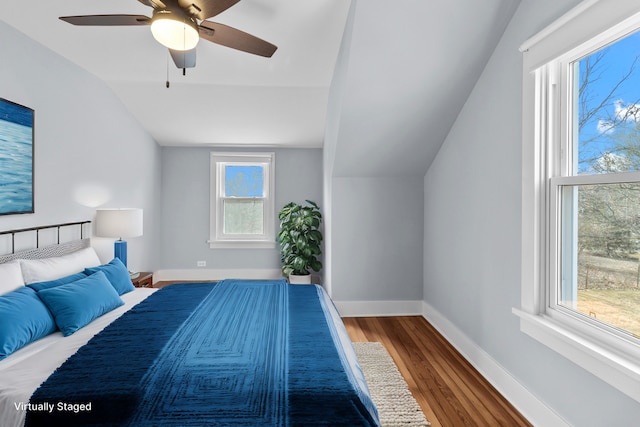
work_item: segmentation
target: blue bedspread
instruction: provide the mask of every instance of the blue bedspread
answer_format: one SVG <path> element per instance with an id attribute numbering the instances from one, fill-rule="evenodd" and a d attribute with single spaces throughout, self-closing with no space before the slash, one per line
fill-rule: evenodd
<path id="1" fill-rule="evenodd" d="M 192 284 L 172 285 L 156 292 L 106 328 L 60 367 L 32 396 L 31 403 L 91 404 L 91 411 L 34 411 L 27 414 L 26 425 L 59 425 L 204 426 L 226 425 L 233 426 L 377 426 L 377 414 L 365 388 L 358 384 L 344 359 L 344 352 L 335 346 L 336 329 L 327 319 L 326 303 L 316 286 L 289 285 L 284 281 L 249 281 L 227 280 L 216 284 Z"/>

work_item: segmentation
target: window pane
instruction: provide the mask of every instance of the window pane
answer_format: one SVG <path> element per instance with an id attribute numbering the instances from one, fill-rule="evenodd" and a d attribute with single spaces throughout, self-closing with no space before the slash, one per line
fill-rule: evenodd
<path id="1" fill-rule="evenodd" d="M 263 185 L 264 179 L 263 166 L 245 166 L 227 165 L 225 168 L 225 196 L 230 197 L 264 197 Z"/>
<path id="2" fill-rule="evenodd" d="M 558 303 L 601 321 L 640 336 L 640 183 L 568 186 L 563 188 L 562 228 L 563 232 L 563 256 L 562 283 L 558 292 Z"/>
<path id="3" fill-rule="evenodd" d="M 224 234 L 263 234 L 263 223 L 264 205 L 263 200 L 230 200 L 224 200 Z"/>
<path id="4" fill-rule="evenodd" d="M 573 167 L 579 173 L 590 174 L 640 170 L 640 83 L 640 32 L 636 32 L 578 61 L 574 66 L 576 99 L 574 126 L 577 126 L 577 138 L 578 154 Z"/>

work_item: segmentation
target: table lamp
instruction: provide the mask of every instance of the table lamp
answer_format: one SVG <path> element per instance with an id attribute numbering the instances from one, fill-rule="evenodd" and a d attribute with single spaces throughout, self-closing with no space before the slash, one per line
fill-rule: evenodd
<path id="1" fill-rule="evenodd" d="M 135 208 L 116 208 L 114 209 L 98 209 L 96 212 L 96 236 L 101 237 L 114 237 L 119 239 L 114 242 L 114 256 L 120 259 L 125 266 L 127 266 L 127 243 L 123 238 L 143 236 L 143 210 Z"/>

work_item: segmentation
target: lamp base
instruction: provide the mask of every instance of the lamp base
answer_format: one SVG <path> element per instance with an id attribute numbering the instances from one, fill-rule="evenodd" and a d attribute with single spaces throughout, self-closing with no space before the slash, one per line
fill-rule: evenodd
<path id="1" fill-rule="evenodd" d="M 127 264 L 127 242 L 122 240 L 117 240 L 114 244 L 114 257 L 119 258 L 122 263 L 123 263 L 126 268 Z"/>

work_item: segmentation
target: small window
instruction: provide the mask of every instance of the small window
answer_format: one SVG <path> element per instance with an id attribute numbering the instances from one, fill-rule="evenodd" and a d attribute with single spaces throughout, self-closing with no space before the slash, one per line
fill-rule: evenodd
<path id="1" fill-rule="evenodd" d="M 273 166 L 274 162 L 274 153 L 215 153 L 211 153 L 211 228 L 210 247 L 215 248 L 225 247 L 268 248 L 275 247 L 275 220 L 273 196 L 274 180 Z"/>

